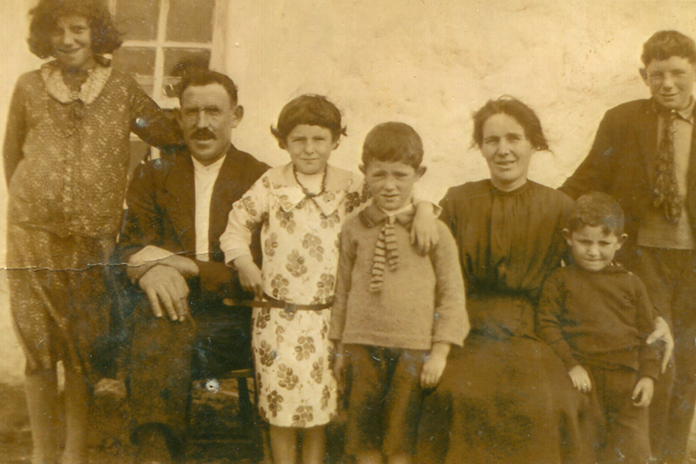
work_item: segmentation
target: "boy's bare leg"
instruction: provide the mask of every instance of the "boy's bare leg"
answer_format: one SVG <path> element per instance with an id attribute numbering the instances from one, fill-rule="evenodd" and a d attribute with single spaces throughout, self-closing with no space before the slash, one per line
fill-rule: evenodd
<path id="1" fill-rule="evenodd" d="M 325 426 L 318 426 L 316 427 L 308 428 L 303 430 L 302 449 L 302 464 L 322 464 L 325 451 Z"/>
<path id="2" fill-rule="evenodd" d="M 383 460 L 381 452 L 376 450 L 370 450 L 372 451 L 367 451 L 356 455 L 357 461 L 358 464 L 382 464 Z"/>
<path id="3" fill-rule="evenodd" d="M 87 434 L 88 426 L 89 402 L 89 396 L 86 382 L 84 376 L 70 367 L 66 365 L 65 374 L 65 393 L 66 415 L 66 444 L 64 453 L 61 460 L 62 464 L 87 464 L 88 460 Z"/>
<path id="4" fill-rule="evenodd" d="M 27 399 L 32 432 L 33 447 L 32 458 L 32 464 L 55 464 L 57 461 L 56 422 L 57 381 L 56 369 L 39 371 L 31 374 L 27 374 L 25 382 Z"/>
<path id="5" fill-rule="evenodd" d="M 296 464 L 297 444 L 297 429 L 290 427 L 281 427 L 270 425 L 270 437 L 273 460 L 273 464 Z"/>
<path id="6" fill-rule="evenodd" d="M 412 460 L 412 456 L 405 454 L 401 454 L 399 455 L 393 456 L 388 459 L 388 464 L 411 464 Z"/>

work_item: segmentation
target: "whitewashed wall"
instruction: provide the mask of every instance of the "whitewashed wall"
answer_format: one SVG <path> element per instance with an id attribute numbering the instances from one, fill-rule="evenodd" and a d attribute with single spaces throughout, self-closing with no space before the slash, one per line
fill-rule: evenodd
<path id="1" fill-rule="evenodd" d="M 676 29 L 696 38 L 696 0 L 641 1 L 637 0 L 566 1 L 464 0 L 401 0 L 287 1 L 229 0 L 226 61 L 227 71 L 240 87 L 240 100 L 246 110 L 245 120 L 232 136 L 236 146 L 275 166 L 290 159 L 278 148 L 269 130 L 284 103 L 303 93 L 325 93 L 343 112 L 349 135 L 333 155 L 332 163 L 355 170 L 365 134 L 377 123 L 396 119 L 413 125 L 424 140 L 429 171 L 422 181 L 423 194 L 438 198 L 446 187 L 486 176 L 485 162 L 471 146 L 471 113 L 490 99 L 505 94 L 517 96 L 538 112 L 554 153 L 538 153 L 531 167 L 531 178 L 554 187 L 560 185 L 586 155 L 603 112 L 617 104 L 649 94 L 638 73 L 641 44 L 657 29 Z M 38 66 L 25 47 L 25 15 L 32 0 L 3 0 L 0 7 L 1 29 L 0 124 L 4 124 L 11 89 L 19 73 Z M 18 352 L 10 327 L 6 299 L 0 302 L 0 380 L 14 381 L 22 376 Z M 5 201 L 1 201 L 0 221 L 4 226 Z M 4 228 L 0 232 L 0 250 L 4 250 Z"/>

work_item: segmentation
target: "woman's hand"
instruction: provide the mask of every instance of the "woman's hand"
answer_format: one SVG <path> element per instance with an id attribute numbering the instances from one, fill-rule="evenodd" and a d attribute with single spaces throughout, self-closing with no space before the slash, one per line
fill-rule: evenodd
<path id="1" fill-rule="evenodd" d="M 653 396 L 654 390 L 654 382 L 652 378 L 648 377 L 642 377 L 637 383 L 633 391 L 632 396 L 633 401 L 635 406 L 640 407 L 648 407 L 650 404 Z"/>
<path id="2" fill-rule="evenodd" d="M 662 368 L 661 372 L 665 373 L 673 352 L 674 346 L 674 341 L 668 324 L 661 316 L 654 319 L 655 325 L 655 330 L 650 334 L 646 340 L 646 344 L 651 344 L 659 340 L 663 340 L 665 344 L 665 350 L 663 355 Z"/>
<path id="3" fill-rule="evenodd" d="M 419 251 L 423 255 L 428 254 L 431 249 L 436 246 L 439 241 L 439 236 L 437 228 L 437 223 L 438 219 L 435 215 L 435 206 L 431 203 L 423 201 L 416 204 L 416 211 L 411 230 L 411 243 L 416 245 Z"/>
<path id="4" fill-rule="evenodd" d="M 440 343 L 434 343 L 429 355 L 422 368 L 420 379 L 420 381 L 422 388 L 433 388 L 438 384 L 445 369 L 448 355 L 450 350 L 450 345 L 447 343 Z"/>
<path id="5" fill-rule="evenodd" d="M 238 270 L 240 283 L 244 289 L 254 293 L 257 298 L 261 299 L 263 296 L 263 285 L 262 274 L 250 255 L 244 255 L 237 258 L 233 261 L 234 265 Z"/>
<path id="6" fill-rule="evenodd" d="M 577 389 L 582 393 L 586 393 L 587 394 L 591 392 L 592 386 L 590 378 L 588 372 L 580 365 L 576 365 L 568 372 L 574 386 Z"/>

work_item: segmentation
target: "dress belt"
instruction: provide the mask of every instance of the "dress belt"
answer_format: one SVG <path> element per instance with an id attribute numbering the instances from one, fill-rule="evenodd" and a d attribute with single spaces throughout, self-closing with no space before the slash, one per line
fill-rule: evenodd
<path id="1" fill-rule="evenodd" d="M 228 306 L 245 306 L 261 308 L 277 308 L 292 312 L 298 310 L 311 310 L 316 311 L 326 309 L 332 307 L 335 300 L 332 298 L 325 303 L 311 304 L 296 304 L 276 299 L 264 293 L 264 300 L 252 300 L 238 301 L 230 299 L 224 299 L 223 303 Z"/>

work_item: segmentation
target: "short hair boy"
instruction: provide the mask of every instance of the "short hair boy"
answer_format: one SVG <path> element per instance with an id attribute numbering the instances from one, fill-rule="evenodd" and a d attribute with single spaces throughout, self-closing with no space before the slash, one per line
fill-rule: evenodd
<path id="1" fill-rule="evenodd" d="M 554 271 L 544 283 L 538 310 L 538 333 L 560 357 L 568 371 L 574 386 L 581 392 L 589 394 L 600 421 L 601 436 L 595 446 L 604 455 L 598 462 L 618 462 L 620 455 L 625 457 L 621 462 L 646 463 L 650 457 L 648 410 L 653 395 L 654 381 L 658 377 L 660 369 L 658 349 L 647 345 L 646 338 L 654 330 L 653 309 L 642 281 L 613 261 L 616 251 L 620 249 L 627 236 L 623 232 L 624 217 L 620 205 L 606 193 L 593 192 L 579 198 L 571 211 L 567 227 L 563 232 L 566 240 L 572 251 L 572 263 Z"/>
<path id="2" fill-rule="evenodd" d="M 329 336 L 340 343 L 335 369 L 340 382 L 344 355 L 352 371 L 346 437 L 346 454 L 358 456 L 359 462 L 379 462 L 396 458 L 409 462 L 413 456 L 422 400 L 421 391 L 437 384 L 444 370 L 451 344 L 462 345 L 470 327 L 465 308 L 464 285 L 455 242 L 446 226 L 438 221 L 439 244 L 424 256 L 410 243 L 410 229 L 414 213 L 412 194 L 414 185 L 424 173 L 422 141 L 414 129 L 403 123 L 390 122 L 377 125 L 367 136 L 363 148 L 362 169 L 373 201 L 360 213 L 347 219 L 342 228 L 337 286 Z"/>

